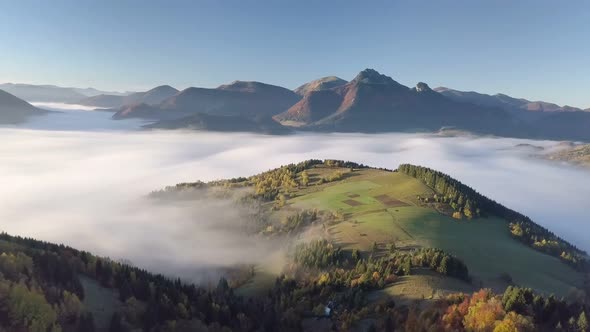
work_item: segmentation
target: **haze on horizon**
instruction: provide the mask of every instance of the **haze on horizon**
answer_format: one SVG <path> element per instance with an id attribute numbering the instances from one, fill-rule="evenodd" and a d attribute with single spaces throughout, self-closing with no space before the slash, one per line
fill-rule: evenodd
<path id="1" fill-rule="evenodd" d="M 66 0 L 53 2 L 20 1 L 4 4 L 0 17 L 1 52 L 4 60 L 0 64 L 0 82 L 9 82 L 97 88 L 102 90 L 141 91 L 166 83 L 180 89 L 192 86 L 213 87 L 236 80 L 252 80 L 293 88 L 319 77 L 333 75 L 348 79 L 364 68 L 374 68 L 411 87 L 422 80 L 432 87 L 441 86 L 492 94 L 502 93 L 531 100 L 541 100 L 584 108 L 590 107 L 590 95 L 587 88 L 590 82 L 590 45 L 578 41 L 586 40 L 590 25 L 587 15 L 590 5 L 583 1 L 554 2 L 546 1 L 462 1 L 406 2 L 379 1 L 335 6 L 326 2 L 303 1 L 294 3 L 258 2 L 152 2 L 148 3 L 107 1 L 82 4 Z"/>

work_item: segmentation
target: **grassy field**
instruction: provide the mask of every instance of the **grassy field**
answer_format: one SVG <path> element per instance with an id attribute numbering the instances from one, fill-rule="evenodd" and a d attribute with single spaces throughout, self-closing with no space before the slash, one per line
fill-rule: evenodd
<path id="1" fill-rule="evenodd" d="M 416 196 L 430 194 L 432 190 L 417 180 L 403 174 L 369 169 L 346 173 L 343 181 L 309 187 L 295 192 L 293 198 L 288 201 L 290 209 L 314 209 L 338 211 L 344 214 L 345 221 L 330 227 L 329 232 L 333 240 L 344 248 L 357 248 L 364 251 L 369 251 L 375 241 L 383 250 L 387 244 L 394 240 L 398 248 L 429 247 L 440 248 L 461 258 L 467 265 L 474 280 L 474 285 L 502 289 L 508 284 L 499 276 L 507 273 L 516 284 L 533 288 L 548 293 L 567 295 L 573 287 L 579 287 L 583 281 L 581 275 L 557 259 L 531 249 L 511 238 L 505 221 L 495 218 L 482 218 L 474 220 L 455 220 L 430 208 L 418 206 Z M 335 170 L 326 169 L 310 170 L 310 176 L 322 177 Z"/>
<path id="2" fill-rule="evenodd" d="M 382 290 L 371 292 L 369 295 L 369 301 L 379 301 L 391 296 L 395 298 L 397 304 L 408 304 L 423 300 L 438 299 L 450 294 L 458 292 L 470 293 L 476 291 L 477 287 L 471 284 L 452 278 L 446 278 L 429 270 L 425 269 L 415 271 L 412 275 L 400 277 L 394 284 Z"/>

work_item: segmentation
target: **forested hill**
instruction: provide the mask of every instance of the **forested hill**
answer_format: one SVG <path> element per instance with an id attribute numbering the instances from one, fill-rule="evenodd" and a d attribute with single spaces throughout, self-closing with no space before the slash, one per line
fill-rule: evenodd
<path id="1" fill-rule="evenodd" d="M 398 171 L 411 176 L 421 181 L 436 191 L 437 195 L 431 198 L 437 201 L 450 204 L 455 211 L 454 216 L 471 218 L 488 215 L 494 215 L 508 221 L 511 233 L 518 240 L 535 249 L 559 258 L 581 271 L 587 271 L 590 267 L 586 253 L 553 233 L 547 229 L 533 222 L 530 218 L 478 193 L 477 191 L 444 173 L 429 168 L 407 164 L 403 164 L 398 167 Z"/>
<path id="2" fill-rule="evenodd" d="M 514 238 L 537 250 L 558 258 L 580 271 L 587 271 L 590 267 L 587 253 L 581 250 L 544 227 L 539 225 L 526 216 L 480 194 L 476 190 L 441 172 L 429 168 L 407 164 L 402 164 L 396 170 L 419 180 L 438 193 L 432 197 L 419 197 L 424 201 L 430 200 L 445 204 L 451 208 L 449 214 L 456 218 L 466 218 L 470 219 L 488 215 L 496 216 L 506 220 L 511 233 Z M 255 191 L 254 197 L 270 201 L 282 198 L 281 192 L 302 185 L 302 173 L 318 165 L 334 166 L 347 168 L 366 169 L 371 167 L 349 161 L 335 160 L 308 160 L 297 164 L 290 164 L 247 178 L 240 178 L 228 180 L 214 181 L 207 184 L 200 182 L 179 184 L 175 187 L 169 187 L 164 190 L 153 194 L 161 194 L 167 191 L 173 192 L 182 188 L 225 185 L 253 187 Z M 334 177 L 323 181 L 337 181 L 343 178 L 341 174 Z"/>
<path id="3" fill-rule="evenodd" d="M 588 331 L 588 311 L 583 302 L 568 302 L 554 297 L 536 294 L 530 289 L 511 286 L 501 295 L 484 288 L 472 294 L 455 294 L 422 306 L 397 305 L 393 299 L 377 303 L 368 301 L 363 290 L 380 286 L 373 278 L 381 274 L 373 269 L 391 269 L 392 265 L 381 260 L 359 260 L 355 268 L 348 272 L 339 267 L 305 282 L 283 277 L 277 278 L 268 294 L 246 300 L 236 295 L 223 277 L 215 288 L 206 289 L 174 280 L 65 246 L 0 233 L 0 331 L 35 331 L 42 332 L 75 331 L 82 332 L 105 331 L 115 332 L 130 331 L 200 331 L 209 332 L 244 331 L 294 331 L 311 330 L 304 327 L 304 321 L 312 322 L 311 327 L 328 327 L 322 330 L 349 331 L 362 320 L 369 321 L 369 331 L 569 331 Z M 435 261 L 452 259 L 437 250 L 420 250 L 409 260 L 402 257 L 401 273 L 415 262 L 427 266 Z M 88 303 L 96 300 L 95 294 L 86 294 L 83 283 L 90 283 L 116 297 L 108 303 Z M 309 247 L 298 247 L 295 259 L 302 264 L 316 264 Z M 361 277 L 346 284 L 345 274 L 361 272 Z M 340 312 L 329 315 L 324 314 L 326 308 L 336 308 L 337 304 Z M 105 310 L 114 312 L 103 322 Z M 339 251 L 333 251 L 331 257 L 339 256 Z M 325 242 L 316 242 L 320 247 L 325 248 Z"/>
<path id="4" fill-rule="evenodd" d="M 100 257 L 62 245 L 58 245 L 26 238 L 0 233 L 0 331 L 93 331 L 97 329 L 113 331 L 128 331 L 140 329 L 146 331 L 207 331 L 208 326 L 216 331 L 241 330 L 243 326 L 272 327 L 273 308 L 264 308 L 264 303 L 247 302 L 235 296 L 225 279 L 221 279 L 216 289 L 206 289 L 154 274 L 141 269 Z M 83 304 L 86 295 L 81 278 L 87 278 L 107 292 L 111 290 L 115 297 L 114 301 L 119 303 L 118 308 L 108 308 L 115 313 L 105 322 L 94 321 L 97 314 L 101 314 L 104 309 L 93 312 Z M 110 307 L 109 303 L 97 303 L 98 308 Z"/>
<path id="5" fill-rule="evenodd" d="M 154 199 L 194 199 L 201 194 L 237 198 L 236 204 L 251 204 L 267 212 L 278 219 L 260 217 L 255 233 L 245 229 L 242 236 L 255 236 L 259 240 L 285 243 L 286 260 L 269 259 L 269 264 L 278 264 L 280 272 L 268 275 L 262 266 L 246 266 L 246 279 L 228 273 L 214 286 L 198 286 L 65 246 L 0 233 L 0 331 L 257 331 L 348 331 L 352 330 L 403 331 L 588 331 L 589 273 L 582 275 L 554 258 L 523 246 L 511 238 L 500 218 L 486 216 L 498 215 L 509 220 L 513 235 L 536 249 L 554 255 L 553 246 L 563 251 L 562 259 L 579 269 L 588 268 L 585 261 L 568 259 L 568 255 L 579 259 L 584 253 L 524 217 L 488 199 L 447 175 L 424 167 L 403 165 L 397 170 L 375 169 L 362 164 L 337 160 L 309 160 L 273 169 L 253 176 L 207 182 L 182 183 L 151 194 Z M 493 278 L 503 276 L 502 288 L 487 283 L 484 272 L 492 268 Z M 576 292 L 566 299 L 547 294 L 564 288 Z M 546 283 L 534 283 L 529 278 L 547 280 L 547 274 L 552 278 Z M 427 293 L 416 292 L 416 288 L 429 287 Z M 430 232 L 437 241 L 427 241 Z M 444 213 L 462 219 L 455 221 Z M 258 292 L 254 286 L 264 284 Z M 177 195 L 181 191 L 192 195 Z"/>
<path id="6" fill-rule="evenodd" d="M 213 286 L 198 286 L 70 247 L 0 233 L 0 331 L 343 331 L 356 329 L 386 331 L 588 331 L 589 275 L 585 253 L 525 217 L 487 198 L 446 174 L 420 166 L 402 165 L 396 170 L 372 168 L 362 164 L 337 160 L 308 160 L 267 171 L 253 176 L 207 182 L 183 183 L 152 193 L 154 199 L 195 199 L 202 194 L 236 198 L 235 203 L 263 209 L 254 210 L 256 229 L 245 228 L 243 236 L 255 236 L 258 240 L 284 243 L 285 257 L 281 262 L 268 259 L 280 272 L 271 275 L 261 266 L 237 266 L 238 277 L 228 272 Z M 544 253 L 554 256 L 585 273 L 580 273 Z M 538 252 L 520 244 L 509 236 L 508 224 L 513 236 Z M 554 290 L 567 299 L 549 295 Z M 426 294 L 415 290 L 428 286 Z"/>

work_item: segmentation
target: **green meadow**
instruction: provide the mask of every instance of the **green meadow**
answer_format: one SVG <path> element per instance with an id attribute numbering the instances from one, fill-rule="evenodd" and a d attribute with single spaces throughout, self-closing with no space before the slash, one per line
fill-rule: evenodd
<path id="1" fill-rule="evenodd" d="M 382 252 L 392 241 L 400 249 L 409 249 L 419 247 L 435 247 L 451 253 L 460 258 L 466 263 L 473 278 L 473 286 L 501 289 L 508 285 L 507 276 L 516 284 L 533 288 L 546 293 L 553 293 L 565 296 L 574 288 L 582 285 L 582 275 L 557 259 L 534 250 L 513 239 L 510 235 L 506 221 L 494 217 L 469 220 L 457 220 L 442 214 L 429 207 L 419 206 L 416 196 L 433 193 L 430 188 L 413 178 L 403 174 L 372 169 L 346 171 L 344 180 L 312 186 L 294 191 L 288 202 L 289 209 L 311 209 L 339 211 L 345 220 L 328 228 L 329 237 L 337 244 L 346 249 L 359 249 L 367 254 L 376 242 Z M 335 169 L 310 170 L 311 178 L 323 176 Z M 414 284 L 423 278 L 410 278 Z"/>

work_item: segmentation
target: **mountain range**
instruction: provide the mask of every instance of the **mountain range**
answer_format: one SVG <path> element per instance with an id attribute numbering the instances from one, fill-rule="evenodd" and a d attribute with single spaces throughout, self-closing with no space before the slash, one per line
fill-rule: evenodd
<path id="1" fill-rule="evenodd" d="M 436 131 L 442 128 L 455 128 L 481 134 L 526 138 L 590 141 L 590 112 L 570 106 L 560 106 L 552 103 L 516 98 L 501 94 L 489 95 L 473 92 L 465 92 L 442 87 L 432 89 L 425 83 L 420 82 L 413 88 L 400 84 L 390 77 L 371 69 L 364 69 L 351 82 L 334 76 L 324 77 L 302 85 L 294 90 L 259 82 L 237 81 L 214 88 L 203 88 L 191 87 L 180 91 L 168 85 L 159 86 L 148 91 L 132 93 L 127 95 L 103 94 L 78 99 L 74 103 L 111 109 L 114 113 L 113 119 L 143 118 L 162 122 L 154 126 L 162 128 L 180 128 L 185 127 L 229 131 L 237 126 L 230 125 L 231 121 L 242 122 L 249 118 L 246 128 L 257 128 L 260 119 L 266 118 L 264 123 L 269 124 L 270 118 L 288 128 L 276 132 L 284 132 L 294 129 L 305 131 L 340 132 Z M 82 93 L 62 88 L 42 86 L 53 91 L 73 93 L 68 98 L 78 98 Z M 219 118 L 204 115 L 224 116 Z M 211 122 L 215 125 L 204 125 Z"/>
<path id="2" fill-rule="evenodd" d="M 566 105 L 564 106 L 560 106 L 556 104 L 542 101 L 531 101 L 521 98 L 516 98 L 503 94 L 496 94 L 494 95 L 484 94 L 472 91 L 461 91 L 443 87 L 434 88 L 434 90 L 456 101 L 473 103 L 474 104 L 484 106 L 501 108 L 510 111 L 522 111 L 520 110 L 538 112 L 566 112 L 585 111 L 582 109 Z"/>
<path id="3" fill-rule="evenodd" d="M 0 89 L 5 91 L 21 99 L 31 102 L 44 102 L 67 103 L 75 103 L 86 98 L 100 94 L 119 95 L 125 95 L 130 93 L 110 92 L 101 91 L 93 88 L 60 87 L 53 85 L 41 85 L 23 84 L 5 83 L 0 85 Z"/>
<path id="4" fill-rule="evenodd" d="M 159 120 L 180 118 L 196 113 L 203 113 L 230 116 L 236 115 L 250 117 L 265 116 L 269 117 L 277 114 L 295 104 L 301 97 L 289 89 L 258 82 L 236 81 L 213 89 L 207 88 L 188 88 L 164 100 L 158 105 L 150 105 L 146 103 L 123 106 L 113 117 L 117 119 L 139 117 Z"/>
<path id="5" fill-rule="evenodd" d="M 202 114 L 224 116 L 221 122 L 215 121 L 217 125 L 231 121 L 231 116 L 237 116 L 234 121 L 244 121 L 244 118 L 271 117 L 284 126 L 306 131 L 343 132 L 432 131 L 450 127 L 485 134 L 504 136 L 552 139 L 590 140 L 590 134 L 586 129 L 590 123 L 590 113 L 568 106 L 561 107 L 547 102 L 533 102 L 504 95 L 489 96 L 475 93 L 465 93 L 445 88 L 432 89 L 425 83 L 419 83 L 412 88 L 402 85 L 391 78 L 371 69 L 364 69 L 350 82 L 334 76 L 324 77 L 305 84 L 292 91 L 282 87 L 256 82 L 237 81 L 217 88 L 188 88 L 165 99 L 160 103 L 131 103 L 123 106 L 114 114 L 113 119 L 142 118 L 172 122 L 158 124 L 162 128 L 183 128 L 183 119 L 187 120 L 185 128 L 207 128 L 201 124 L 212 119 L 197 115 L 200 126 L 194 126 L 189 120 L 191 115 Z"/>
<path id="6" fill-rule="evenodd" d="M 495 131 L 499 134 L 508 134 L 516 122 L 504 111 L 457 102 L 434 91 L 424 83 L 419 83 L 413 88 L 408 88 L 389 77 L 371 69 L 362 70 L 351 82 L 328 89 L 319 89 L 310 91 L 295 105 L 274 117 L 278 121 L 286 125 L 297 126 L 302 129 L 326 131 L 365 132 L 438 130 L 442 127 L 452 126 L 482 132 L 490 133 Z"/>

